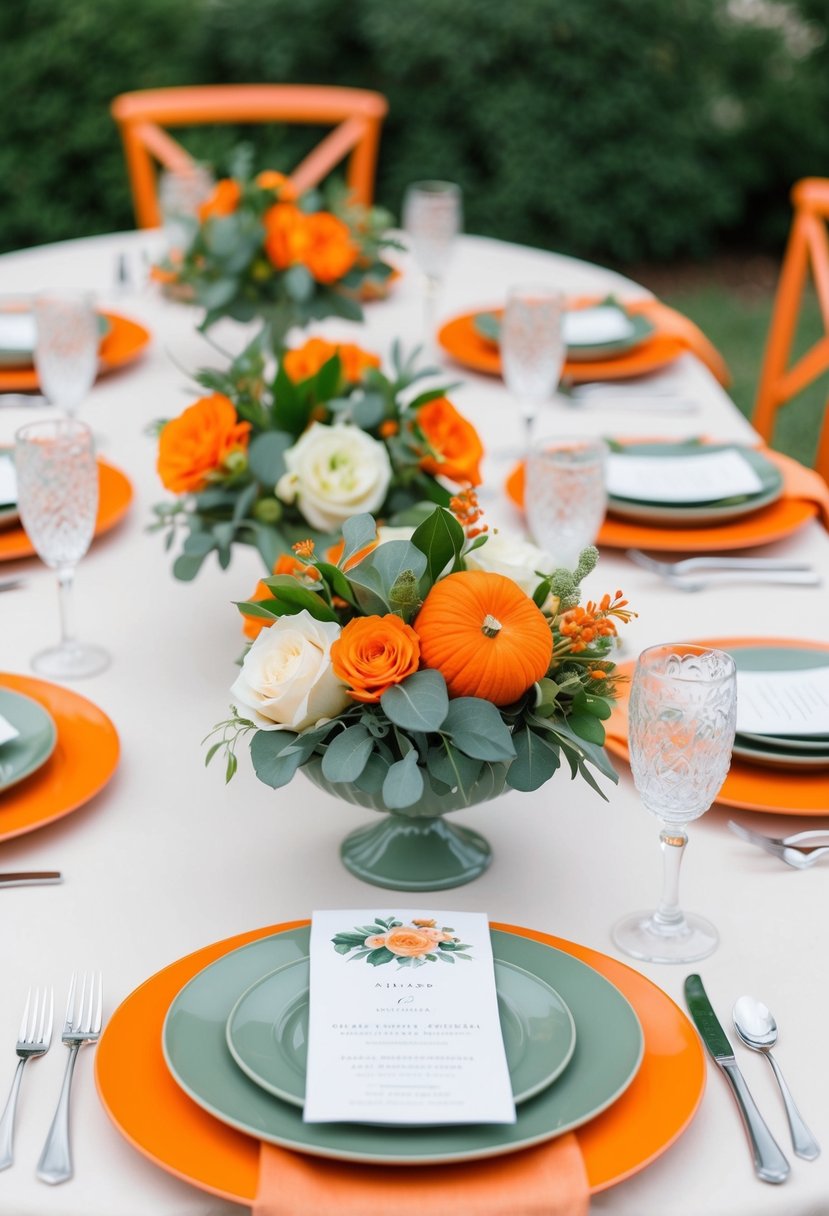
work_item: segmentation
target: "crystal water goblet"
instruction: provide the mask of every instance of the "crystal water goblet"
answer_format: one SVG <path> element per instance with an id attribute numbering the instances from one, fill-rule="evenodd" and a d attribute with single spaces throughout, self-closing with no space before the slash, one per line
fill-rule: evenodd
<path id="1" fill-rule="evenodd" d="M 412 254 L 424 278 L 424 338 L 429 351 L 433 348 L 437 302 L 454 245 L 463 225 L 462 192 L 458 184 L 442 181 L 420 181 L 411 184 L 406 190 L 402 211 L 404 229 L 408 237 Z"/>
<path id="2" fill-rule="evenodd" d="M 60 293 L 41 294 L 34 302 L 34 314 L 36 326 L 35 364 L 41 389 L 51 404 L 55 405 L 71 417 L 75 416 L 79 407 L 88 394 L 96 377 L 98 366 L 99 339 L 98 320 L 92 299 L 87 293 Z"/>
<path id="3" fill-rule="evenodd" d="M 525 460 L 525 507 L 530 531 L 536 543 L 554 558 L 557 566 L 575 568 L 582 549 L 595 541 L 605 515 L 607 501 L 605 471 L 608 448 L 604 440 L 593 438 L 541 438 L 531 445 Z"/>
<path id="4" fill-rule="evenodd" d="M 566 300 L 560 292 L 541 285 L 514 286 L 509 292 L 500 327 L 500 353 L 503 379 L 508 389 L 518 402 L 524 424 L 527 446 L 531 442 L 533 426 L 539 408 L 552 397 L 560 378 L 566 353 L 562 329 Z"/>
<path id="5" fill-rule="evenodd" d="M 210 195 L 215 185 L 215 178 L 206 165 L 195 162 L 173 169 L 164 169 L 159 176 L 158 196 L 165 246 L 168 253 L 175 251 L 181 252 L 188 247 L 198 226 L 198 211 L 200 206 Z"/>
<path id="6" fill-rule="evenodd" d="M 737 696 L 736 667 L 732 656 L 710 647 L 687 644 L 662 644 L 643 651 L 637 662 L 629 695 L 629 747 L 634 784 L 647 810 L 661 821 L 660 842 L 663 855 L 663 894 L 655 911 L 635 913 L 617 922 L 611 934 L 617 947 L 632 957 L 651 962 L 691 963 L 708 956 L 718 945 L 717 929 L 703 917 L 681 911 L 678 894 L 680 866 L 687 841 L 686 825 L 706 812 L 717 795 L 728 772 L 735 733 Z"/>
<path id="7" fill-rule="evenodd" d="M 75 567 L 86 552 L 93 536 L 98 504 L 99 480 L 92 433 L 89 427 L 74 418 L 32 422 L 20 429 L 15 436 L 15 461 L 18 489 L 18 507 L 22 523 L 38 555 L 57 575 L 60 601 L 61 639 L 59 645 L 39 652 L 32 660 L 33 671 L 50 678 L 69 679 L 90 676 L 103 671 L 109 664 L 109 655 L 102 647 L 77 641 L 74 634 L 71 609 Z"/>

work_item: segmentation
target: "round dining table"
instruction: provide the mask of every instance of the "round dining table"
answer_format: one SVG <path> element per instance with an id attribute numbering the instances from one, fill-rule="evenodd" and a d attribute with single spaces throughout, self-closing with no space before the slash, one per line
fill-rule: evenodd
<path id="1" fill-rule="evenodd" d="M 176 415 L 201 394 L 191 373 L 241 349 L 254 330 L 224 321 L 203 337 L 195 308 L 165 299 L 145 271 L 160 249 L 160 233 L 132 232 L 65 242 L 0 257 L 0 293 L 31 293 L 50 288 L 89 288 L 102 306 L 144 324 L 153 337 L 141 360 L 99 378 L 80 412 L 97 436 L 100 454 L 127 474 L 136 492 L 127 518 L 94 543 L 76 571 L 77 634 L 110 650 L 110 669 L 73 687 L 109 715 L 120 737 L 121 762 L 107 787 L 73 815 L 0 843 L 0 871 L 60 869 L 61 885 L 0 889 L 0 1103 L 12 1080 L 18 1024 L 29 985 L 54 985 L 58 1028 L 50 1053 L 27 1066 L 18 1113 L 15 1164 L 0 1175 L 0 1212 L 13 1216 L 227 1216 L 247 1210 L 168 1174 L 125 1141 L 110 1121 L 95 1090 L 93 1047 L 80 1052 L 71 1099 L 75 1178 L 51 1189 L 36 1179 L 35 1168 L 57 1100 L 66 1054 L 58 1038 L 70 972 L 100 968 L 104 981 L 104 1019 L 151 974 L 207 944 L 271 924 L 309 917 L 314 909 L 374 907 L 413 896 L 370 888 L 341 866 L 340 840 L 371 814 L 330 797 L 300 776 L 277 792 L 258 782 L 245 753 L 229 785 L 218 763 L 205 769 L 203 739 L 225 714 L 243 640 L 235 602 L 250 595 L 263 568 L 255 550 L 239 547 L 225 572 L 211 557 L 191 584 L 175 580 L 160 536 L 148 530 L 153 504 L 166 498 L 155 471 L 154 422 Z M 829 998 L 829 872 L 824 865 L 798 873 L 729 832 L 729 817 L 772 835 L 829 822 L 829 804 L 824 819 L 714 807 L 691 827 L 681 886 L 682 904 L 712 919 L 722 939 L 714 955 L 694 966 L 636 964 L 616 952 L 609 931 L 621 915 L 656 904 L 661 880 L 657 821 L 640 805 L 627 765 L 617 760 L 618 786 L 601 779 L 608 801 L 562 771 L 534 794 L 511 793 L 456 814 L 454 821 L 484 833 L 495 856 L 489 871 L 470 885 L 426 896 L 431 907 L 483 911 L 493 920 L 540 930 L 614 956 L 638 969 L 684 1009 L 683 981 L 697 970 L 726 1029 L 737 997 L 751 992 L 770 1005 L 780 1025 L 779 1059 L 800 1107 L 826 1152 L 813 1164 L 792 1156 L 780 1097 L 767 1063 L 738 1044 L 735 1052 L 752 1091 L 794 1168 L 784 1186 L 758 1182 L 733 1100 L 713 1065 L 696 1116 L 674 1144 L 634 1175 L 592 1197 L 591 1212 L 613 1216 L 815 1216 L 829 1213 L 829 1136 L 827 1002 Z M 812 587 L 721 584 L 688 593 L 635 566 L 620 549 L 606 549 L 583 591 L 593 599 L 621 587 L 638 615 L 623 631 L 620 662 L 655 642 L 725 637 L 791 637 L 829 643 L 826 591 Z M 681 438 L 696 436 L 752 443 L 758 438 L 719 383 L 694 355 L 687 352 L 648 379 L 640 398 L 625 394 L 554 400 L 537 417 L 538 434 Z M 458 242 L 439 301 L 440 318 L 501 305 L 510 286 L 527 281 L 554 285 L 573 296 L 647 297 L 648 291 L 617 274 L 572 258 L 469 235 Z M 482 498 L 491 524 L 517 532 L 524 524 L 502 489 L 523 433 L 520 411 L 500 380 L 460 368 L 437 352 L 452 401 L 478 427 L 486 449 Z M 31 655 L 57 638 L 58 609 L 54 575 L 35 558 L 4 563 L 0 576 L 19 575 L 21 586 L 0 594 L 0 671 L 27 674 Z M 416 270 L 400 253 L 401 274 L 387 300 L 366 305 L 363 325 L 328 319 L 312 332 L 356 342 L 386 358 L 396 337 L 409 349 L 422 341 L 422 293 Z M 829 536 L 814 520 L 756 553 L 807 561 L 829 581 Z M 0 395 L 0 444 L 10 444 L 18 427 L 55 410 Z"/>

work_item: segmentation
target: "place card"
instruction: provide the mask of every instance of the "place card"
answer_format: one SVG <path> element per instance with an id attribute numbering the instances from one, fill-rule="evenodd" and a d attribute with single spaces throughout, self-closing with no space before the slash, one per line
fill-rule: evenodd
<path id="1" fill-rule="evenodd" d="M 806 736 L 829 734 L 829 667 L 816 667 L 802 670 L 788 671 L 737 671 L 737 731 L 763 735 L 783 736 L 787 735 Z"/>
<path id="2" fill-rule="evenodd" d="M 761 478 L 737 448 L 711 452 L 695 449 L 695 455 L 646 455 L 611 453 L 607 458 L 606 479 L 608 493 L 612 496 L 656 503 L 701 503 L 758 493 L 764 487 Z"/>
<path id="3" fill-rule="evenodd" d="M 406 1125 L 467 1123 L 514 1124 L 516 1115 L 500 1024 L 488 919 L 485 914 L 374 906 L 372 910 L 322 911 L 313 913 L 310 950 L 310 1006 L 304 1119 L 309 1122 L 359 1122 Z"/>
<path id="4" fill-rule="evenodd" d="M 19 731 L 6 719 L 0 714 L 0 746 L 11 741 L 19 736 Z"/>
<path id="5" fill-rule="evenodd" d="M 13 461 L 9 456 L 0 454 L 0 506 L 10 506 L 17 503 L 17 481 L 15 467 Z"/>
<path id="6" fill-rule="evenodd" d="M 630 337 L 634 331 L 633 323 L 623 310 L 613 305 L 600 305 L 593 307 L 572 310 L 565 312 L 562 322 L 562 336 L 567 346 L 596 345 L 622 340 Z"/>

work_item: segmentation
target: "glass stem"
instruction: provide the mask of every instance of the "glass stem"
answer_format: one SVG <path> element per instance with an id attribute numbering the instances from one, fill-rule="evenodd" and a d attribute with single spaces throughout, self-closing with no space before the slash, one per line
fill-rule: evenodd
<path id="1" fill-rule="evenodd" d="M 441 282 L 438 276 L 426 274 L 424 292 L 424 352 L 427 359 L 433 362 L 436 357 L 436 349 L 435 338 L 437 303 Z"/>
<path id="2" fill-rule="evenodd" d="M 61 630 L 61 647 L 71 646 L 75 642 L 74 627 L 74 621 L 72 611 L 72 591 L 74 579 L 74 566 L 70 565 L 59 566 L 57 571 Z"/>
<path id="3" fill-rule="evenodd" d="M 661 898 L 657 908 L 653 915 L 653 922 L 658 931 L 668 933 L 681 931 L 685 923 L 685 917 L 679 905 L 678 897 L 680 868 L 688 838 L 684 830 L 665 826 L 660 833 L 660 841 L 663 857 L 663 885 Z"/>

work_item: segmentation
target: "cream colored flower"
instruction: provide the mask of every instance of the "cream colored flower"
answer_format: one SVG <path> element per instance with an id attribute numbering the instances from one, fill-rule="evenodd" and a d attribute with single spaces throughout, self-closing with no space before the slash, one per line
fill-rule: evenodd
<path id="1" fill-rule="evenodd" d="M 231 689 L 239 712 L 254 721 L 260 730 L 288 729 L 299 731 L 336 716 L 351 703 L 346 687 L 333 673 L 329 649 L 340 634 L 340 626 L 334 622 L 319 622 L 305 610 L 295 615 L 281 617 L 258 635 L 245 657 L 239 674 Z"/>
<path id="2" fill-rule="evenodd" d="M 468 569 L 498 573 L 513 580 L 528 596 L 532 597 L 541 580 L 536 572 L 551 573 L 555 567 L 555 560 L 543 550 L 519 536 L 500 531 L 490 535 L 486 543 L 466 556 L 465 561 Z"/>
<path id="3" fill-rule="evenodd" d="M 345 424 L 330 426 L 315 422 L 300 438 L 294 446 L 284 453 L 288 472 L 278 483 L 276 493 L 286 501 L 296 501 L 300 511 L 311 526 L 327 532 L 339 531 L 344 520 L 355 514 L 377 511 L 384 502 L 392 474 L 392 469 L 386 446 L 358 428 Z"/>

